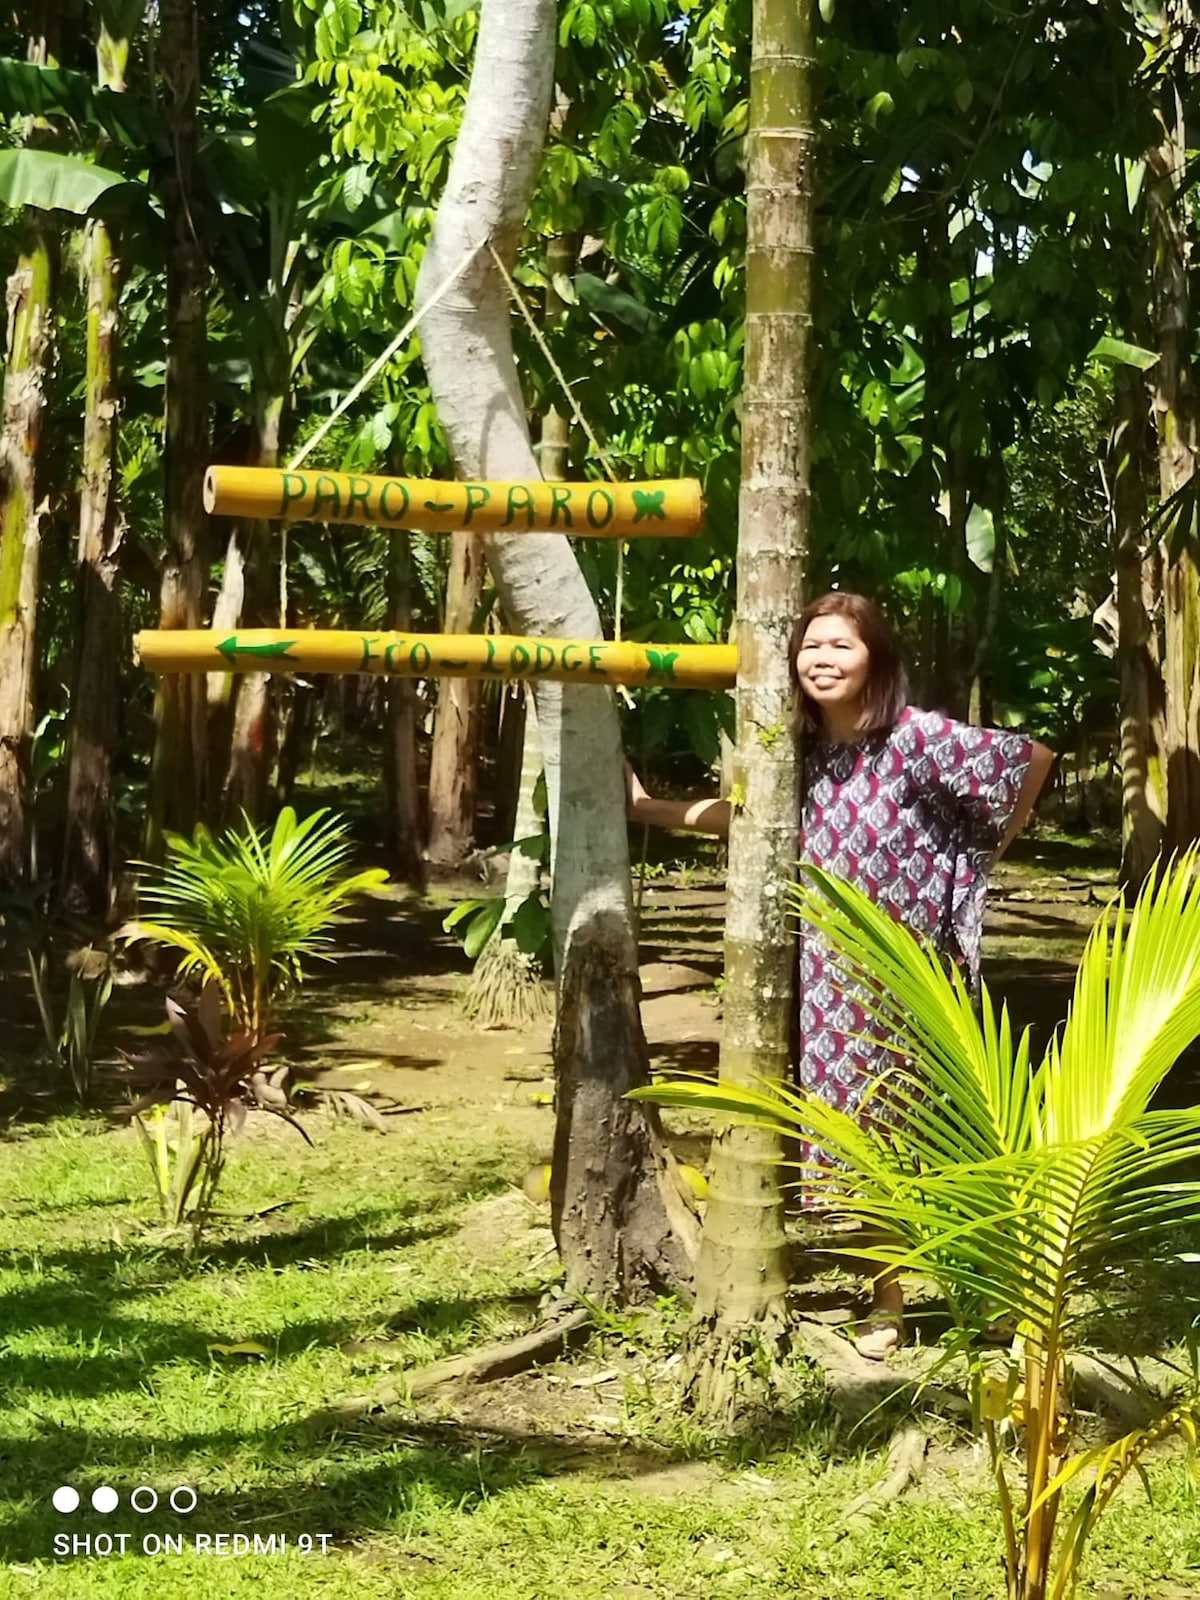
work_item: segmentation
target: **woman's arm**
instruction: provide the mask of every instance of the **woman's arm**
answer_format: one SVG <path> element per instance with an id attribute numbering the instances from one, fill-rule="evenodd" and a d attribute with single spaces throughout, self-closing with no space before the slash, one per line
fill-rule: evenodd
<path id="1" fill-rule="evenodd" d="M 647 793 L 630 765 L 625 765 L 628 820 L 648 825 L 722 836 L 728 836 L 731 808 L 729 801 L 718 799 L 697 800 L 671 800 L 652 797 Z"/>
<path id="2" fill-rule="evenodd" d="M 1024 826 L 1041 792 L 1048 774 L 1056 758 L 1055 752 L 1034 740 L 1031 758 L 1008 826 L 992 859 L 993 863 L 1003 855 L 1012 841 Z"/>

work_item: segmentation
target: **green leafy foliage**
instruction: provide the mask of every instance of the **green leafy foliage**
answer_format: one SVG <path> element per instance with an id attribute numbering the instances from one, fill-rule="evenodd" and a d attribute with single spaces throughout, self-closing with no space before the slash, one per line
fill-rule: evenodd
<path id="1" fill-rule="evenodd" d="M 347 871 L 351 855 L 347 823 L 322 808 L 300 822 L 292 807 L 284 807 L 271 828 L 232 830 L 216 837 L 201 827 L 192 841 L 170 835 L 166 863 L 160 868 L 145 867 L 139 886 L 140 919 L 121 931 L 126 942 L 150 940 L 180 953 L 179 978 L 195 975 L 218 988 L 239 1028 L 255 1039 L 263 1036 L 284 986 L 302 981 L 305 961 L 327 955 L 338 915 L 356 895 L 387 882 L 384 870 Z"/>
<path id="2" fill-rule="evenodd" d="M 225 1036 L 221 990 L 216 983 L 206 983 L 194 1008 L 188 1008 L 169 996 L 166 1003 L 170 1032 L 166 1041 L 140 1056 L 130 1058 L 115 1077 L 137 1097 L 129 1109 L 151 1167 L 162 1217 L 173 1226 L 191 1217 L 191 1247 L 195 1249 L 211 1216 L 214 1198 L 226 1161 L 226 1137 L 243 1127 L 249 1107 L 258 1108 L 287 1122 L 311 1142 L 291 1114 L 282 1081 L 286 1067 L 268 1075 L 262 1065 L 278 1038 L 242 1030 Z M 173 1110 L 173 1127 L 168 1125 L 167 1109 Z"/>
<path id="3" fill-rule="evenodd" d="M 123 175 L 82 158 L 41 150 L 23 148 L 0 150 L 0 203 L 15 208 L 33 205 L 49 210 L 62 210 L 82 217 L 102 208 L 115 192 L 128 186 Z"/>
<path id="4" fill-rule="evenodd" d="M 31 949 L 26 957 L 44 1040 L 53 1069 L 69 1081 L 80 1104 L 89 1104 L 95 1075 L 97 1040 L 100 1024 L 112 995 L 113 981 L 111 970 L 106 960 L 101 971 L 90 976 L 77 969 L 69 971 L 61 1018 L 56 1017 L 56 1009 L 50 974 L 50 955 L 44 950 L 36 954 Z"/>
<path id="5" fill-rule="evenodd" d="M 984 985 L 978 1006 L 958 971 L 858 889 L 812 867 L 795 894 L 796 910 L 830 946 L 841 969 L 902 1052 L 883 1086 L 892 1114 L 869 1126 L 807 1094 L 685 1082 L 656 1085 L 638 1097 L 741 1116 L 786 1134 L 813 1138 L 844 1165 L 814 1180 L 832 1208 L 865 1224 L 876 1243 L 854 1246 L 883 1266 L 916 1267 L 936 1279 L 965 1341 L 1004 1316 L 1014 1318 L 1018 1334 L 1002 1376 L 976 1365 L 975 1400 L 993 1452 L 1004 1532 L 1009 1593 L 1016 1599 L 1070 1593 L 1086 1540 L 1117 1484 L 1164 1431 L 1177 1431 L 1194 1446 L 1200 1421 L 1200 1392 L 1110 1450 L 1083 1454 L 1071 1405 L 1068 1361 L 1094 1297 L 1103 1304 L 1114 1268 L 1169 1255 L 1200 1202 L 1200 1185 L 1187 1170 L 1200 1156 L 1200 1107 L 1166 1108 L 1155 1097 L 1181 1051 L 1200 1034 L 1200 852 L 1195 847 L 1168 869 L 1154 872 L 1132 906 L 1121 900 L 1101 914 L 1080 961 L 1069 1017 L 1036 1064 L 1027 1032 L 1018 1037 Z M 1089 1466 L 1095 1483 L 1073 1524 L 1056 1539 L 1063 1488 Z M 1020 1483 L 1010 1489 L 1013 1458 L 1001 1433 L 1004 1422 L 1019 1429 Z"/>

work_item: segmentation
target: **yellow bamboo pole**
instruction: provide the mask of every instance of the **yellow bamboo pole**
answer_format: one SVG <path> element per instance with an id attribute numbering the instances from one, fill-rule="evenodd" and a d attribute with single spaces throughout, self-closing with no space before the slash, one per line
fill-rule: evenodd
<path id="1" fill-rule="evenodd" d="M 445 533 L 467 530 L 481 533 L 543 531 L 602 537 L 689 536 L 698 532 L 704 509 L 699 481 L 688 479 L 637 483 L 485 482 L 427 481 L 319 471 L 213 466 L 205 473 L 204 504 L 209 513 L 264 520 L 341 522 Z"/>
<path id="2" fill-rule="evenodd" d="M 734 685 L 737 661 L 733 645 L 690 645 L 528 638 L 493 635 L 400 634 L 345 631 L 255 629 L 227 634 L 210 630 L 152 630 L 135 635 L 135 659 L 155 674 L 239 672 L 362 674 L 401 677 L 545 678 L 567 682 L 601 684 L 659 684 L 672 687 L 722 689 Z"/>

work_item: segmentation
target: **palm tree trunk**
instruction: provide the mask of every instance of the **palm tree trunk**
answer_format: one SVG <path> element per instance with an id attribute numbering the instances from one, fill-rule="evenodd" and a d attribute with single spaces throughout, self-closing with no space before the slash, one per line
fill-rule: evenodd
<path id="1" fill-rule="evenodd" d="M 85 411 L 77 581 L 78 647 L 71 712 L 62 896 L 96 915 L 107 910 L 111 894 L 111 766 L 116 744 L 122 679 L 114 664 L 121 659 L 121 616 L 118 589 L 123 525 L 117 501 L 115 477 L 118 430 L 119 254 L 113 234 L 103 219 L 90 218 L 85 231 L 84 254 L 87 276 Z M 140 0 L 98 6 L 97 77 L 99 88 L 123 93 L 131 35 L 143 8 Z"/>
<path id="2" fill-rule="evenodd" d="M 788 641 L 802 598 L 809 512 L 808 449 L 813 136 L 810 81 L 814 20 L 812 0 L 754 0 L 750 116 L 747 156 L 747 297 L 741 493 L 739 505 L 737 634 L 739 669 L 725 948 L 725 1012 L 720 1061 L 721 1081 L 745 1084 L 786 1081 L 790 1067 L 795 941 L 784 914 L 785 891 L 793 876 L 797 828 L 797 748 L 792 736 Z M 691 1369 L 693 1401 L 711 1420 L 731 1426 L 753 1394 L 761 1364 L 739 1358 L 754 1350 L 778 1351 L 786 1325 L 787 1261 L 776 1135 L 741 1126 L 722 1131 L 714 1145 L 708 1207 L 697 1274 Z"/>
<path id="3" fill-rule="evenodd" d="M 208 525 L 203 503 L 203 479 L 209 456 L 207 313 L 208 266 L 203 245 L 204 220 L 199 199 L 197 97 L 201 66 L 200 19 L 196 0 L 159 0 L 158 65 L 161 101 L 173 154 L 162 178 L 167 238 L 164 511 L 165 548 L 160 587 L 160 629 L 196 629 L 202 625 L 208 577 Z M 208 782 L 206 759 L 206 683 L 200 675 L 171 675 L 158 678 L 154 708 L 155 728 L 145 846 L 151 859 L 160 855 L 164 829 L 189 835 L 206 802 Z"/>
<path id="4" fill-rule="evenodd" d="M 654 1119 L 623 1095 L 648 1077 L 641 1022 L 626 838 L 620 736 L 612 694 L 597 686 L 537 682 L 534 695 L 545 750 L 553 861 L 552 921 L 559 990 L 554 1050 L 558 1089 L 551 1211 L 570 1289 L 603 1303 L 623 1302 L 688 1274 L 688 1263 L 672 1225 L 685 1226 L 686 1211 Z M 421 341 L 430 384 L 460 472 L 506 478 L 538 476 L 512 352 L 509 299 L 485 240 L 510 264 L 514 259 L 542 152 L 552 92 L 556 33 L 554 0 L 483 0 L 476 61 L 455 153 L 421 272 L 417 298 L 425 302 L 474 246 L 478 248 L 455 288 L 424 320 Z M 517 633 L 598 638 L 600 617 L 567 541 L 551 535 L 495 535 L 486 540 L 486 552 L 508 623 Z M 511 86 L 498 100 L 495 83 Z"/>

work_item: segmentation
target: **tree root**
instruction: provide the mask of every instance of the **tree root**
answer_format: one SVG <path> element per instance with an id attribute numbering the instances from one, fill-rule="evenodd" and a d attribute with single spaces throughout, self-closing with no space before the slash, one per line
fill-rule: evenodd
<path id="1" fill-rule="evenodd" d="M 503 1341 L 461 1356 L 449 1358 L 415 1370 L 406 1380 L 380 1388 L 374 1395 L 349 1399 L 338 1410 L 360 1415 L 405 1405 L 453 1382 L 482 1384 L 510 1377 L 556 1360 L 591 1334 L 592 1312 L 571 1302 L 561 1302 L 550 1309 L 545 1320 L 527 1334 L 513 1340 Z"/>
<path id="2" fill-rule="evenodd" d="M 852 1501 L 845 1511 L 846 1525 L 840 1537 L 846 1537 L 858 1526 L 868 1522 L 871 1516 L 897 1500 L 921 1476 L 929 1441 L 923 1430 L 911 1423 L 896 1434 L 889 1447 L 885 1475 L 881 1481 Z"/>
<path id="3" fill-rule="evenodd" d="M 553 1003 L 537 963 L 511 939 L 497 935 L 488 941 L 475 963 L 462 1000 L 463 1013 L 484 1029 L 526 1026 L 553 1011 Z"/>
<path id="4" fill-rule="evenodd" d="M 788 1348 L 789 1322 L 782 1306 L 760 1321 L 749 1324 L 727 1323 L 716 1317 L 693 1323 L 686 1338 L 684 1402 L 715 1431 L 730 1438 L 756 1426 L 771 1409 L 780 1383 L 780 1359 Z"/>
<path id="5" fill-rule="evenodd" d="M 1102 1362 L 1089 1355 L 1078 1353 L 1070 1357 L 1069 1366 L 1075 1400 L 1086 1408 L 1106 1414 L 1127 1427 L 1145 1427 L 1171 1402 L 1183 1385 L 1182 1375 L 1164 1363 L 1151 1360 L 1138 1362 L 1136 1367 L 1129 1361 Z"/>

